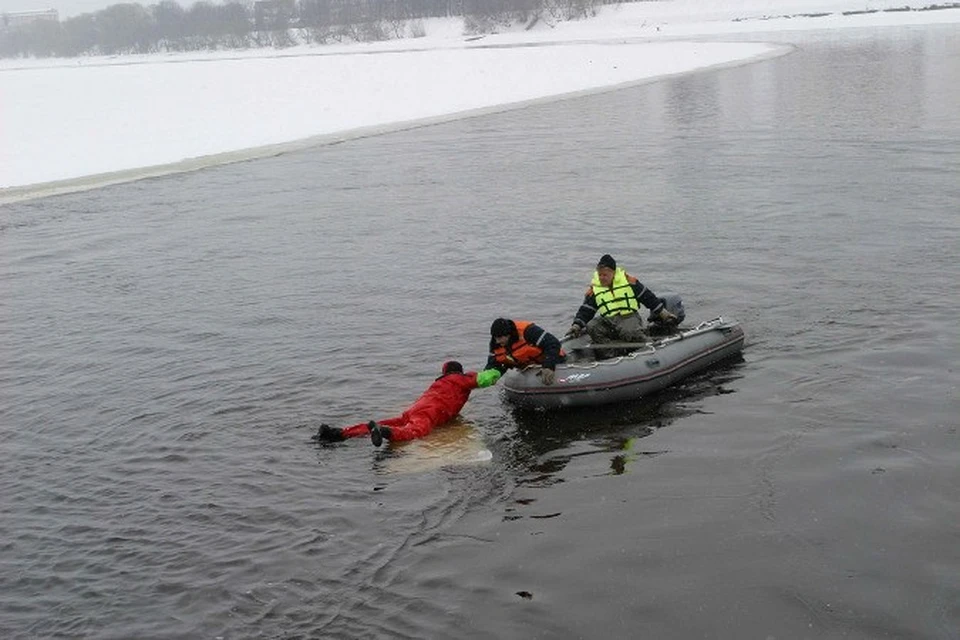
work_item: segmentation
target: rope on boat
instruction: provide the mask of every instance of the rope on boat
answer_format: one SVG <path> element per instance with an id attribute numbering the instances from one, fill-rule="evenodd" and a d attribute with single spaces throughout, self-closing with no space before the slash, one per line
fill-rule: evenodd
<path id="1" fill-rule="evenodd" d="M 722 315 L 713 319 L 702 322 L 690 329 L 673 336 L 668 336 L 660 340 L 647 344 L 646 349 L 634 351 L 624 355 L 602 360 L 581 363 L 571 362 L 560 365 L 570 369 L 592 369 L 602 365 L 615 365 L 625 360 L 632 360 L 642 356 L 646 356 L 656 353 L 657 349 L 692 336 L 712 330 L 725 323 Z M 521 373 L 542 368 L 539 364 L 532 364 L 519 370 Z M 591 346 L 599 349 L 608 348 L 616 348 L 615 343 L 609 345 L 604 343 L 599 343 Z"/>

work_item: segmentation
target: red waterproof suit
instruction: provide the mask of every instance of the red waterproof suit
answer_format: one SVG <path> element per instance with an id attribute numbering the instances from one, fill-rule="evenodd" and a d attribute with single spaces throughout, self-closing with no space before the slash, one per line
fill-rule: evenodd
<path id="1" fill-rule="evenodd" d="M 389 427 L 391 431 L 390 441 L 400 441 L 409 440 L 427 435 L 436 427 L 449 421 L 458 414 L 467 401 L 472 390 L 478 388 L 477 371 L 462 373 L 451 373 L 440 376 L 430 386 L 410 407 L 399 416 L 376 421 L 380 425 Z M 342 435 L 346 438 L 368 436 L 370 432 L 366 422 L 343 428 Z"/>

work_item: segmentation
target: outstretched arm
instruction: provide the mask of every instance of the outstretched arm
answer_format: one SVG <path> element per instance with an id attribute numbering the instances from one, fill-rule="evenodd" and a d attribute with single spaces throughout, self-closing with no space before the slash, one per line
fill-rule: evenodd
<path id="1" fill-rule="evenodd" d="M 502 375 L 498 369 L 485 369 L 479 372 L 471 371 L 466 372 L 458 379 L 458 383 L 470 390 L 492 386 L 496 383 Z"/>
<path id="2" fill-rule="evenodd" d="M 493 386 L 498 381 L 502 374 L 498 369 L 490 368 L 491 369 L 486 369 L 476 374 L 476 379 L 477 387 L 482 388 Z"/>
<path id="3" fill-rule="evenodd" d="M 497 345 L 491 338 L 489 346 L 488 358 L 485 365 L 484 370 L 494 369 L 498 371 L 502 374 L 506 372 L 508 368 L 506 365 L 497 362 L 494 351 Z"/>

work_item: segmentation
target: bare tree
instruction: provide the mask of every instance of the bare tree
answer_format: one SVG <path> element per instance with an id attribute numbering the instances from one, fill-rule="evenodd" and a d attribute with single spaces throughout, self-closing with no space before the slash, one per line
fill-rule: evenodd
<path id="1" fill-rule="evenodd" d="M 255 41 L 257 45 L 280 47 L 293 45 L 296 31 L 315 42 L 352 40 L 365 41 L 404 37 L 409 29 L 414 37 L 426 35 L 422 19 L 433 17 L 462 16 L 467 33 L 486 33 L 519 23 L 531 28 L 540 18 L 575 19 L 595 15 L 599 6 L 621 0 L 216 0 L 200 0 L 186 10 L 177 0 L 160 0 L 148 9 L 134 2 L 116 4 L 96 13 L 86 14 L 57 23 L 37 23 L 0 30 L 0 56 L 80 55 L 87 53 L 116 53 L 244 47 Z"/>
<path id="2" fill-rule="evenodd" d="M 149 13 L 142 5 L 133 3 L 126 3 L 113 5 L 97 13 L 95 22 L 99 33 L 99 44 L 103 53 L 147 52 L 151 50 L 151 32 L 153 28 L 152 19 Z"/>

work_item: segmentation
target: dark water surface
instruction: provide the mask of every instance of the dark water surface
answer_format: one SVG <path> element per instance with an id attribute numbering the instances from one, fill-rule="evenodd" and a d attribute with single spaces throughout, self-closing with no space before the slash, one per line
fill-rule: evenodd
<path id="1" fill-rule="evenodd" d="M 232 166 L 0 208 L 2 353 L 0 357 L 0 636 L 127 638 L 569 638 L 958 638 L 960 626 L 960 330 L 960 41 L 953 26 L 792 36 L 797 52 L 772 61 Z M 476 391 L 463 416 L 495 455 L 490 464 L 426 468 L 413 447 L 374 450 L 366 440 L 318 448 L 308 440 L 321 419 L 338 425 L 396 413 L 417 395 L 449 356 L 480 366 L 490 320 L 502 314 L 535 320 L 558 333 L 567 327 L 597 258 L 607 251 L 656 291 L 680 291 L 693 321 L 722 314 L 741 320 L 749 338 L 744 358 L 640 404 L 559 416 L 513 415 L 492 391 Z"/>

